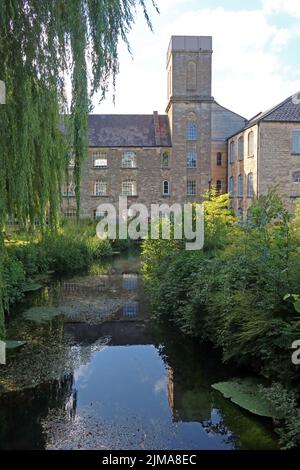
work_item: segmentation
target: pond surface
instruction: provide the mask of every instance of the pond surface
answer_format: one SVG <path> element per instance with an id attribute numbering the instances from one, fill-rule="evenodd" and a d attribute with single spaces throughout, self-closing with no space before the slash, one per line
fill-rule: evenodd
<path id="1" fill-rule="evenodd" d="M 225 367 L 211 349 L 196 345 L 168 327 L 153 325 L 139 273 L 140 265 L 138 254 L 129 254 L 102 265 L 95 265 L 87 275 L 50 282 L 48 287 L 29 297 L 14 313 L 9 323 L 7 334 L 9 339 L 24 340 L 28 343 L 21 349 L 8 354 L 7 366 L 0 366 L 0 449 L 206 449 L 277 449 L 276 439 L 267 420 L 260 420 L 236 406 L 211 389 L 213 383 L 235 376 L 235 371 Z M 34 306 L 63 306 L 64 315 L 60 315 L 45 323 L 36 323 L 23 316 L 24 311 Z"/>

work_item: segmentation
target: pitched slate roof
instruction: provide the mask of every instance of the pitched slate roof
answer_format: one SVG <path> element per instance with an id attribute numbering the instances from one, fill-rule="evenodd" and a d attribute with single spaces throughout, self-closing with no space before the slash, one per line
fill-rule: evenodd
<path id="1" fill-rule="evenodd" d="M 151 115 L 102 115 L 90 114 L 88 119 L 89 129 L 89 147 L 167 147 L 171 146 L 171 137 L 168 116 L 155 114 Z"/>
<path id="2" fill-rule="evenodd" d="M 285 100 L 272 108 L 264 112 L 260 112 L 248 121 L 243 129 L 241 129 L 227 138 L 230 138 L 237 134 L 237 133 L 249 128 L 258 123 L 263 122 L 300 122 L 300 103 L 298 103 L 300 98 L 299 94 L 297 95 L 293 95 L 289 97 Z"/>
<path id="3" fill-rule="evenodd" d="M 220 105 L 215 101 L 211 104 L 212 118 L 212 141 L 226 141 L 229 136 L 238 131 L 244 127 L 248 121 L 243 117 L 224 107 Z"/>
<path id="4" fill-rule="evenodd" d="M 300 106 L 299 99 L 294 95 L 289 97 L 285 100 L 279 104 L 267 111 L 259 114 L 250 119 L 249 123 L 263 121 L 281 121 L 296 122 L 300 121 Z"/>

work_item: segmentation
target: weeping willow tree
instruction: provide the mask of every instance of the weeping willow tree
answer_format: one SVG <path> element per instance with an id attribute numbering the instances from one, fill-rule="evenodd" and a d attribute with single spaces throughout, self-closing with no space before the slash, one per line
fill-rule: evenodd
<path id="1" fill-rule="evenodd" d="M 0 80 L 5 81 L 7 93 L 5 106 L 0 106 L 0 307 L 3 316 L 1 293 L 6 287 L 1 273 L 5 254 L 2 235 L 8 215 L 16 217 L 23 227 L 29 227 L 38 219 L 42 231 L 46 230 L 47 217 L 52 230 L 57 226 L 60 202 L 61 186 L 68 163 L 68 148 L 73 147 L 75 157 L 74 180 L 76 185 L 77 213 L 79 217 L 81 164 L 87 153 L 87 118 L 92 96 L 98 92 L 103 99 L 111 81 L 115 86 L 115 79 L 119 70 L 118 49 L 119 40 L 124 40 L 129 49 L 128 34 L 134 22 L 137 6 L 141 7 L 147 23 L 152 28 L 144 0 L 2 0 L 0 11 Z M 61 115 L 67 115 L 68 119 L 63 124 Z M 154 0 L 148 1 L 157 9 Z M 71 101 L 70 112 L 68 105 Z"/>

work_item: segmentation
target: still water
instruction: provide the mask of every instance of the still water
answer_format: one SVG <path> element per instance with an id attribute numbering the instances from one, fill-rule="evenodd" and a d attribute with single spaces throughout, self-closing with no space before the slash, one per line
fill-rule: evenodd
<path id="1" fill-rule="evenodd" d="M 38 294 L 32 295 L 14 312 L 8 327 L 8 338 L 27 341 L 21 350 L 9 353 L 7 366 L 0 366 L 0 449 L 251 449 L 277 449 L 276 439 L 267 420 L 260 420 L 231 403 L 210 387 L 213 383 L 235 376 L 235 371 L 224 366 L 209 347 L 201 347 L 183 337 L 169 326 L 155 325 L 151 320 L 140 274 L 140 262 L 138 254 L 130 254 L 120 256 L 103 266 L 95 265 L 88 274 L 52 282 Z M 23 312 L 34 306 L 62 306 L 65 314 L 43 323 L 37 323 L 23 316 Z"/>

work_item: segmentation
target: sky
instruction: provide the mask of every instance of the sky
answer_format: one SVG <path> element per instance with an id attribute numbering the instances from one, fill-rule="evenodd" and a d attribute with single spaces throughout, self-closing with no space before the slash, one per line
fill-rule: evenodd
<path id="1" fill-rule="evenodd" d="M 116 86 L 115 105 L 110 91 L 104 101 L 99 104 L 97 99 L 94 100 L 94 113 L 109 114 L 150 114 L 155 110 L 164 114 L 167 103 L 166 54 L 171 35 L 209 35 L 213 37 L 213 69 L 212 94 L 217 102 L 249 119 L 259 112 L 268 109 L 300 90 L 300 0 L 156 0 L 160 14 L 153 9 L 150 0 L 146 0 L 153 26 L 153 33 L 149 30 L 140 9 L 137 10 L 136 21 L 128 37 L 132 51 L 131 57 L 123 43 L 119 47 L 120 72 L 117 78 Z"/>

